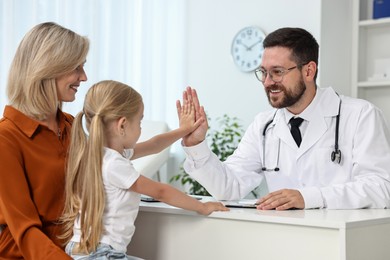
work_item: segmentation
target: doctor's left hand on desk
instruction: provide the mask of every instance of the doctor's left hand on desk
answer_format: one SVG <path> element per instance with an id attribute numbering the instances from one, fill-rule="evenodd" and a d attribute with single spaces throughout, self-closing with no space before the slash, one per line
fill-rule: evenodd
<path id="1" fill-rule="evenodd" d="M 294 208 L 299 209 L 304 209 L 305 205 L 304 199 L 301 194 L 298 190 L 288 189 L 284 189 L 272 192 L 265 196 L 260 198 L 256 204 L 258 204 L 257 209 L 262 210 L 268 210 L 272 209 L 279 210 L 285 210 Z"/>

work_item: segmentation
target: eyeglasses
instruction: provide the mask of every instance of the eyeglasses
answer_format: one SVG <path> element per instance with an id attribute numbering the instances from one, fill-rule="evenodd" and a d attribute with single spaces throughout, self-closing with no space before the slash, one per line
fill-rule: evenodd
<path id="1" fill-rule="evenodd" d="M 284 76 L 285 75 L 292 70 L 296 68 L 298 68 L 298 66 L 294 66 L 290 68 L 277 67 L 270 69 L 272 70 L 267 71 L 263 69 L 259 69 L 255 70 L 255 74 L 258 80 L 264 83 L 267 77 L 268 74 L 273 82 L 278 83 L 282 81 Z"/>

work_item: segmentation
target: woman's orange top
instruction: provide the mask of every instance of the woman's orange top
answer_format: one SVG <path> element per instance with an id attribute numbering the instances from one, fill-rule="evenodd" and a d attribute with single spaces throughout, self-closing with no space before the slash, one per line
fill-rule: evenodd
<path id="1" fill-rule="evenodd" d="M 65 161 L 70 139 L 70 133 L 73 117 L 58 110 L 60 132 L 56 134 L 47 127 L 32 119 L 10 106 L 6 106 L 3 117 L 0 121 L 0 225 L 6 225 L 0 235 L 0 259 L 72 259 L 64 252 L 61 242 L 57 237 L 62 231 L 62 227 L 57 222 L 62 212 L 64 204 Z"/>

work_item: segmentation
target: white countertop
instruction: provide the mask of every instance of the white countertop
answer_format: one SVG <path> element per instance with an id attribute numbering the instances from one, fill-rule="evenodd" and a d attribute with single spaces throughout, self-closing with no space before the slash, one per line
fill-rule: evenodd
<path id="1" fill-rule="evenodd" d="M 230 219 L 248 221 L 293 225 L 319 227 L 335 229 L 359 227 L 378 224 L 390 223 L 390 209 L 370 209 L 348 210 L 332 210 L 322 209 L 300 210 L 289 210 L 285 211 L 249 209 L 231 208 L 229 212 L 213 212 L 208 218 Z M 140 207 L 140 212 L 150 212 L 174 214 L 198 216 L 201 217 L 205 217 L 194 212 L 181 209 L 159 202 L 141 202 Z M 202 201 L 209 201 L 214 199 L 208 197 L 202 197 Z"/>

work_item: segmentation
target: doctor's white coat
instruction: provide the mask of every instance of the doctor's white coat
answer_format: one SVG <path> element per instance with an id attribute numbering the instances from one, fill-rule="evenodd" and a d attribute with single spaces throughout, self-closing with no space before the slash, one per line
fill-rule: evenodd
<path id="1" fill-rule="evenodd" d="M 222 200 L 241 199 L 260 184 L 265 177 L 270 192 L 286 188 L 299 190 L 304 199 L 306 208 L 352 209 L 359 208 L 390 208 L 390 133 L 381 111 L 367 101 L 337 95 L 332 88 L 318 89 L 316 96 L 310 105 L 299 115 L 309 122 L 302 138 L 302 145 L 298 148 L 293 139 L 290 132 L 284 109 L 276 110 L 260 113 L 246 131 L 236 151 L 225 162 L 221 163 L 208 147 L 206 141 L 192 147 L 183 147 L 187 157 L 184 167 L 187 172 L 200 183 L 216 198 Z M 341 102 L 339 133 L 339 148 L 342 154 L 341 164 L 331 162 L 331 153 L 334 149 L 335 141 L 336 117 L 338 113 L 340 98 Z M 263 132 L 265 125 L 274 117 L 273 121 L 267 128 L 265 138 L 265 154 L 263 154 Z M 261 171 L 264 166 L 270 169 L 279 166 L 280 171 Z"/>

